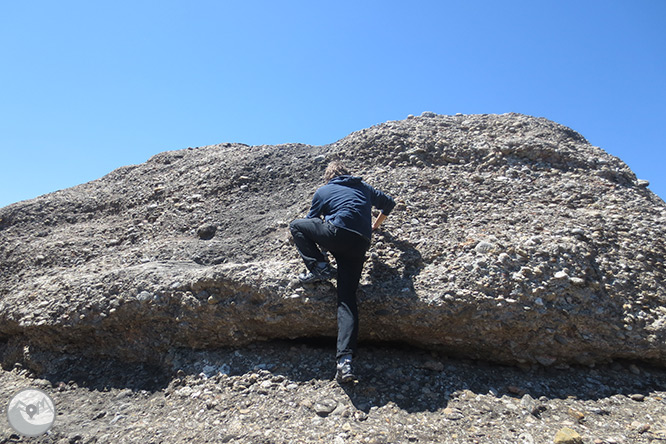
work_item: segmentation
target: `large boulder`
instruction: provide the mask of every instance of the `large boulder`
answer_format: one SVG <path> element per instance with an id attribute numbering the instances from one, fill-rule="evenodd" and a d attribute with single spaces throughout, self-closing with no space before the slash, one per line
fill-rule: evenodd
<path id="1" fill-rule="evenodd" d="M 141 165 L 123 167 L 98 180 L 0 209 L 0 348 L 5 364 L 26 359 L 41 351 L 115 357 L 135 361 L 159 361 L 175 347 L 204 348 L 239 345 L 276 338 L 335 337 L 335 282 L 301 286 L 294 278 L 303 267 L 286 229 L 291 220 L 305 215 L 328 160 L 341 159 L 368 182 L 394 196 L 398 205 L 373 240 L 359 290 L 362 340 L 397 341 L 465 356 L 510 363 L 585 364 L 632 358 L 666 366 L 665 205 L 622 161 L 589 144 L 579 133 L 545 119 L 515 114 L 448 116 L 428 114 L 379 125 L 354 133 L 326 147 L 291 144 L 275 146 L 219 145 L 160 153 Z"/>

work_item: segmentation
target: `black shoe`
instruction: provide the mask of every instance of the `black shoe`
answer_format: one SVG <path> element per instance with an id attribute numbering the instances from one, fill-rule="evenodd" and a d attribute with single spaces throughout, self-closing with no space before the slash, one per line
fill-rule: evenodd
<path id="1" fill-rule="evenodd" d="M 328 280 L 337 276 L 337 270 L 329 264 L 324 269 L 317 267 L 312 271 L 308 272 L 298 275 L 298 278 L 301 283 L 310 283 Z"/>
<path id="2" fill-rule="evenodd" d="M 356 378 L 353 371 L 351 360 L 347 360 L 337 364 L 336 380 L 341 383 L 349 383 L 355 381 Z"/>

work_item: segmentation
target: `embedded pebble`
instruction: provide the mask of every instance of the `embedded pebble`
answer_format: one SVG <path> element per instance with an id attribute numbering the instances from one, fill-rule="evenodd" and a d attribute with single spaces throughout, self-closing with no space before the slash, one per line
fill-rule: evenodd
<path id="1" fill-rule="evenodd" d="M 333 399 L 323 399 L 315 402 L 313 407 L 316 413 L 321 416 L 326 416 L 334 411 L 338 405 L 337 401 Z"/>

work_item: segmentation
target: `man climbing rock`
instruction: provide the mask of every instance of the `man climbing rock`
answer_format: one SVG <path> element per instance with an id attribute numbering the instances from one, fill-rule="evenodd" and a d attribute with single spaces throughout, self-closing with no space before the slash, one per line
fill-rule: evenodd
<path id="1" fill-rule="evenodd" d="M 308 270 L 297 278 L 303 283 L 310 283 L 330 279 L 337 276 L 337 318 L 338 326 L 336 379 L 344 383 L 353 381 L 352 357 L 356 354 L 358 330 L 358 315 L 356 294 L 365 260 L 365 254 L 370 245 L 372 232 L 382 224 L 395 205 L 395 201 L 388 195 L 374 188 L 358 177 L 352 176 L 341 162 L 335 161 L 329 164 L 324 174 L 324 185 L 315 192 L 310 210 L 305 219 L 294 220 L 290 225 L 290 230 L 297 248 Z M 337 270 L 332 267 L 322 249 L 331 253 L 336 258 Z M 380 212 L 376 219 L 372 221 L 372 207 L 378 208 Z"/>

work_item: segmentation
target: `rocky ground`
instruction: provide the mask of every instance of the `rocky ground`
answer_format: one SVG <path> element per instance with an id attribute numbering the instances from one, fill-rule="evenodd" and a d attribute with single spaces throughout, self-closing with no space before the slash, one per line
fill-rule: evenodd
<path id="1" fill-rule="evenodd" d="M 269 342 L 238 349 L 172 352 L 168 358 L 169 369 L 56 356 L 48 374 L 34 375 L 19 366 L 0 372 L 0 399 L 5 402 L 22 387 L 39 387 L 53 397 L 59 415 L 49 433 L 38 438 L 22 438 L 10 428 L 4 415 L 0 421 L 0 443 L 173 443 L 198 442 L 221 443 L 517 443 L 666 443 L 666 370 L 628 362 L 616 362 L 608 366 L 547 368 L 539 366 L 518 368 L 477 361 L 454 359 L 432 352 L 386 344 L 365 344 L 357 363 L 358 382 L 344 387 L 333 381 L 332 342 Z"/>
<path id="2" fill-rule="evenodd" d="M 123 167 L 95 181 L 0 209 L 0 379 L 0 405 L 23 387 L 41 387 L 54 398 L 59 414 L 49 434 L 30 441 L 15 434 L 4 417 L 0 420 L 0 442 L 75 443 L 229 442 L 234 443 L 405 443 L 409 442 L 478 443 L 644 443 L 666 441 L 666 204 L 619 159 L 588 143 L 581 134 L 545 119 L 514 114 L 441 116 L 425 113 L 358 131 L 330 145 L 315 147 L 298 144 L 250 147 L 232 143 L 160 153 L 143 164 Z M 293 281 L 303 265 L 287 235 L 288 222 L 305 215 L 328 160 L 343 159 L 354 172 L 397 199 L 397 207 L 373 239 L 359 289 L 363 349 L 358 361 L 359 382 L 345 388 L 332 381 L 334 344 L 310 339 L 335 336 L 334 286 L 330 283 L 302 286 Z"/>

